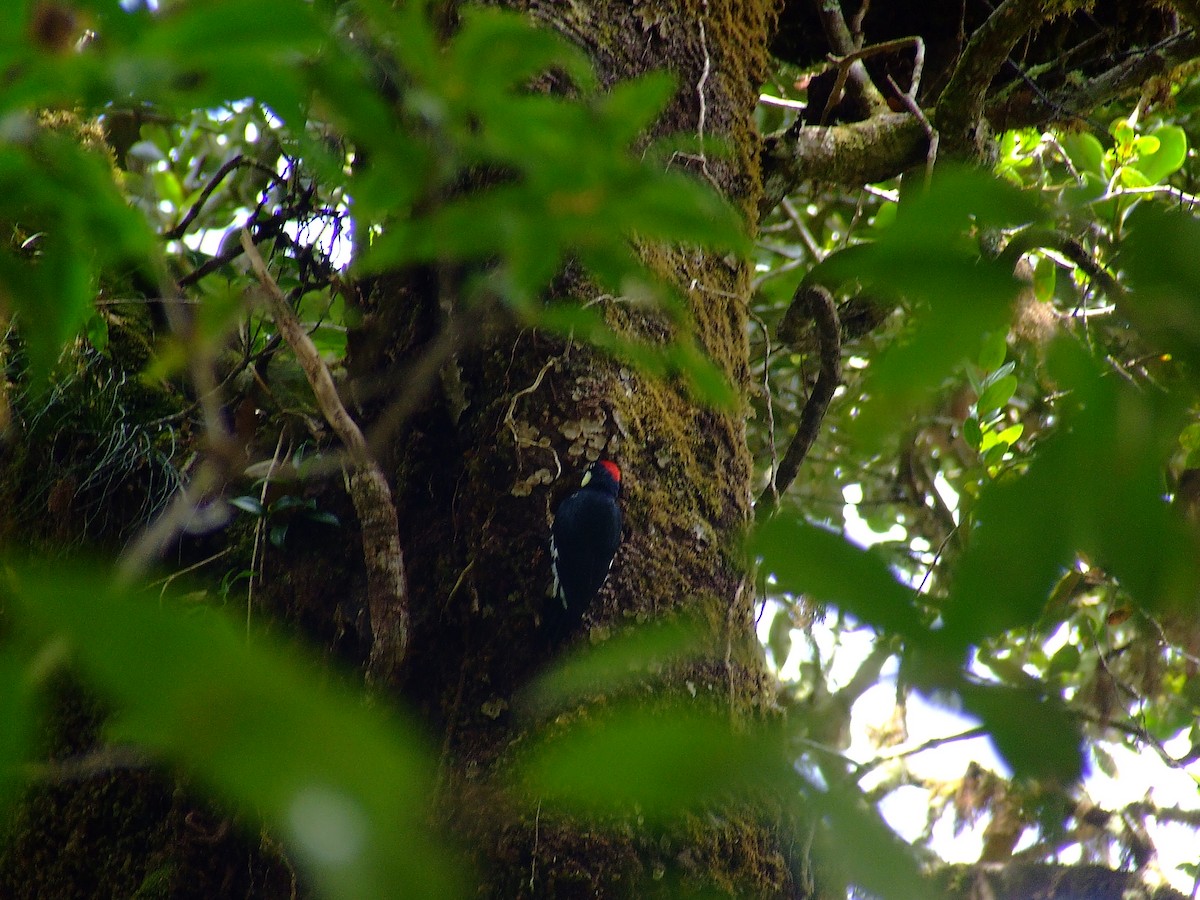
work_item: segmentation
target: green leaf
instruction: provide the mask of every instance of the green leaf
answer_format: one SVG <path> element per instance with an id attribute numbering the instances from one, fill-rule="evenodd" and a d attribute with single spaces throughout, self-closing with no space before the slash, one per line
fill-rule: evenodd
<path id="1" fill-rule="evenodd" d="M 323 895 L 336 898 L 462 897 L 461 879 L 441 843 L 431 834 L 428 802 L 432 785 L 432 754 L 411 724 L 392 720 L 362 704 L 360 694 L 281 647 L 254 640 L 221 615 L 201 609 L 177 610 L 152 590 L 144 602 L 108 585 L 105 573 L 92 568 L 57 564 L 52 567 L 8 566 L 3 590 L 6 604 L 28 635 L 67 643 L 85 683 L 116 711 L 108 730 L 110 738 L 133 742 L 182 769 L 243 815 L 266 818 Z"/>
<path id="2" fill-rule="evenodd" d="M 246 495 L 240 495 L 229 499 L 228 502 L 234 507 L 259 518 L 266 516 L 267 511 L 259 499 L 255 497 Z"/>
<path id="3" fill-rule="evenodd" d="M 749 552 L 762 558 L 762 571 L 775 576 L 778 590 L 812 597 L 819 601 L 833 604 L 859 619 L 888 633 L 911 637 L 920 637 L 924 630 L 913 603 L 912 590 L 898 582 L 884 559 L 875 552 L 857 547 L 838 534 L 783 514 L 759 524 L 749 540 Z"/>
<path id="4" fill-rule="evenodd" d="M 1161 144 L 1159 138 L 1153 135 L 1139 135 L 1134 142 L 1134 147 L 1135 151 L 1140 158 L 1155 154 L 1160 148 Z"/>
<path id="5" fill-rule="evenodd" d="M 668 71 L 658 71 L 619 83 L 598 99 L 598 110 L 610 130 L 608 137 L 617 146 L 629 146 L 650 126 L 669 101 L 675 90 L 676 79 Z"/>
<path id="6" fill-rule="evenodd" d="M 541 716 L 570 703 L 580 701 L 600 689 L 610 695 L 625 687 L 643 684 L 648 675 L 684 661 L 702 656 L 704 652 L 704 631 L 696 622 L 682 621 L 648 624 L 614 636 L 595 646 L 589 647 L 556 663 L 536 680 L 525 692 L 518 705 L 523 710 Z"/>
<path id="7" fill-rule="evenodd" d="M 848 880 L 865 889 L 869 895 L 894 900 L 928 900 L 940 894 L 923 875 L 912 847 L 901 841 L 881 818 L 872 803 L 853 786 L 835 785 L 825 794 L 813 793 L 810 798 L 814 811 L 828 819 L 833 838 L 816 848 L 816 853 Z"/>
<path id="8" fill-rule="evenodd" d="M 972 416 L 964 420 L 963 427 L 963 437 L 971 448 L 978 451 L 982 448 L 983 434 L 978 419 Z"/>
<path id="9" fill-rule="evenodd" d="M 748 732 L 733 729 L 727 714 L 706 714 L 692 710 L 623 706 L 605 715 L 580 721 L 565 731 L 543 736 L 532 745 L 517 768 L 517 781 L 527 796 L 544 803 L 587 814 L 625 812 L 634 807 L 651 820 L 664 822 L 680 813 L 748 789 L 774 784 L 790 770 L 782 734 L 770 729 Z"/>
<path id="10" fill-rule="evenodd" d="M 634 366 L 643 372 L 660 377 L 675 375 L 682 376 L 696 400 L 718 408 L 731 408 L 737 397 L 724 372 L 697 347 L 681 339 L 665 346 L 648 345 L 628 338 L 613 331 L 596 308 L 566 303 L 557 303 L 538 310 L 533 317 L 539 326 L 591 344 Z"/>
<path id="11" fill-rule="evenodd" d="M 977 361 L 979 368 L 986 372 L 996 370 L 1004 363 L 1007 352 L 1007 337 L 1005 332 L 997 331 L 989 334 L 984 337 Z"/>
<path id="12" fill-rule="evenodd" d="M 1016 362 L 1013 360 L 1005 363 L 986 375 L 979 387 L 978 393 L 982 393 L 984 389 L 1005 378 L 1015 371 Z"/>
<path id="13" fill-rule="evenodd" d="M 81 148 L 73 136 L 31 124 L 27 142 L 0 143 L 0 218 L 29 237 L 19 255 L 0 250 L 0 289 L 17 314 L 17 323 L 28 350 L 31 376 L 36 386 L 44 383 L 67 343 L 73 340 L 90 317 L 101 265 L 146 260 L 154 251 L 154 239 L 142 215 L 129 207 L 104 156 Z"/>
<path id="14" fill-rule="evenodd" d="M 1018 285 L 1011 273 L 993 259 L 983 257 L 966 235 L 983 225 L 1012 226 L 1041 216 L 1038 206 L 1020 191 L 998 179 L 975 172 L 953 170 L 934 182 L 928 193 L 902 203 L 896 226 L 881 233 L 877 243 L 834 255 L 813 270 L 818 283 L 838 285 L 857 282 L 882 296 L 909 302 L 914 323 L 905 338 L 889 346 L 870 365 L 861 393 L 866 397 L 847 430 L 851 437 L 871 449 L 902 429 L 964 361 L 974 358 L 985 334 L 1006 331 Z"/>
<path id="15" fill-rule="evenodd" d="M 1118 145 L 1131 145 L 1136 135 L 1134 130 L 1128 119 L 1124 118 L 1117 118 L 1109 125 L 1109 131 Z"/>
<path id="16" fill-rule="evenodd" d="M 1151 152 L 1142 153 L 1137 164 L 1138 169 L 1150 184 L 1160 184 L 1182 167 L 1187 157 L 1187 140 L 1186 133 L 1181 127 L 1174 125 L 1166 125 L 1153 132 L 1153 136 L 1158 142 L 1158 148 Z"/>
<path id="17" fill-rule="evenodd" d="M 84 332 L 88 341 L 96 351 L 103 353 L 107 350 L 109 343 L 109 335 L 108 320 L 100 314 L 94 313 L 87 317 L 84 327 Z"/>
<path id="18" fill-rule="evenodd" d="M 1103 178 L 1104 149 L 1097 138 L 1089 132 L 1074 132 L 1063 135 L 1059 140 L 1075 168 L 1082 173 L 1089 173 Z"/>
<path id="19" fill-rule="evenodd" d="M 1151 182 L 1133 163 L 1122 166 L 1119 170 L 1118 175 L 1118 180 L 1122 187 L 1131 188 L 1142 188 L 1150 186 Z"/>
<path id="20" fill-rule="evenodd" d="M 1074 673 L 1079 668 L 1081 660 L 1081 654 L 1077 646 L 1071 643 L 1063 645 L 1051 658 L 1047 667 L 1047 675 Z"/>
<path id="21" fill-rule="evenodd" d="M 1012 375 L 1006 375 L 991 383 L 978 398 L 976 405 L 978 414 L 982 419 L 1006 405 L 1015 393 L 1018 383 L 1017 378 Z"/>
<path id="22" fill-rule="evenodd" d="M 1191 423 L 1181 431 L 1179 441 L 1182 448 L 1190 452 L 1200 450 L 1200 423 Z"/>
<path id="23" fill-rule="evenodd" d="M 1005 428 L 997 435 L 997 439 L 1007 445 L 1012 446 L 1022 436 L 1024 429 L 1024 425 L 1019 422 Z"/>
<path id="24" fill-rule="evenodd" d="M 1055 290 L 1058 268 L 1054 262 L 1043 256 L 1038 256 L 1035 261 L 1033 273 L 1033 285 L 1035 298 L 1040 302 L 1047 303 L 1052 302 Z"/>
<path id="25" fill-rule="evenodd" d="M 1126 220 L 1126 236 L 1121 248 L 1120 261 L 1129 278 L 1130 291 L 1122 298 L 1121 311 L 1132 320 L 1140 335 L 1186 360 L 1195 369 L 1200 363 L 1200 309 L 1194 300 L 1200 293 L 1200 272 L 1193 262 L 1200 257 L 1200 223 L 1190 214 L 1164 210 L 1152 204 L 1142 204 L 1132 211 Z"/>
<path id="26" fill-rule="evenodd" d="M 731 409 L 737 401 L 739 395 L 730 384 L 723 370 L 693 343 L 681 341 L 675 342 L 664 351 L 671 370 L 682 376 L 691 394 L 700 402 L 718 409 Z"/>
<path id="27" fill-rule="evenodd" d="M 440 86 L 452 99 L 476 107 L 483 107 L 500 95 L 525 87 L 528 80 L 556 67 L 566 73 L 578 87 L 586 91 L 594 85 L 595 77 L 590 64 L 582 52 L 551 30 L 535 28 L 526 17 L 511 12 L 488 9 L 471 8 L 463 13 L 463 24 L 453 39 L 443 71 L 444 82 Z"/>
<path id="28" fill-rule="evenodd" d="M 288 58 L 317 50 L 328 40 L 310 4 L 291 0 L 208 0 L 203 4 L 175 5 L 155 19 L 155 27 L 145 30 L 144 44 L 138 49 L 145 54 L 160 54 L 165 58 L 181 62 L 211 57 L 213 62 L 227 64 L 238 55 L 261 65 L 280 55 Z"/>
<path id="29" fill-rule="evenodd" d="M 280 549 L 284 546 L 289 528 L 289 523 L 283 522 L 272 526 L 269 530 L 268 538 L 272 546 Z"/>
<path id="30" fill-rule="evenodd" d="M 1116 577 L 1139 604 L 1155 611 L 1183 607 L 1200 584 L 1200 574 L 1185 529 L 1163 498 L 1162 474 L 1182 423 L 1179 404 L 1158 394 L 1140 393 L 1119 380 L 1102 376 L 1096 365 L 1079 347 L 1065 340 L 1052 346 L 1050 374 L 1073 399 L 1061 409 L 1062 424 L 1049 438 L 1043 438 L 1025 474 L 989 483 L 973 508 L 976 530 L 958 563 L 943 610 L 944 636 L 962 647 L 1039 620 L 1051 591 L 1079 551 Z"/>
<path id="31" fill-rule="evenodd" d="M 982 448 L 981 464 L 986 468 L 998 466 L 1003 460 L 1005 455 L 1008 451 L 1007 445 L 996 443 L 990 445 Z"/>
<path id="32" fill-rule="evenodd" d="M 1077 717 L 1071 715 L 1056 696 L 994 684 L 964 683 L 960 689 L 966 710 L 977 715 L 991 736 L 997 748 L 1018 779 L 1044 780 L 1063 785 L 1074 784 L 1081 775 L 1083 767 L 1081 726 Z"/>

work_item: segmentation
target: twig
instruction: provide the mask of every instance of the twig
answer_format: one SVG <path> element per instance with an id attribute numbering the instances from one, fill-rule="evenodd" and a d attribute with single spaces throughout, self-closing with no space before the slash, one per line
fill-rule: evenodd
<path id="1" fill-rule="evenodd" d="M 353 466 L 350 482 L 350 494 L 360 521 L 367 578 L 368 610 L 372 633 L 372 646 L 367 668 L 367 679 L 383 685 L 394 684 L 407 649 L 410 629 L 410 613 L 403 559 L 399 538 L 397 514 L 384 472 L 369 454 L 364 436 L 343 405 L 327 367 L 275 281 L 270 275 L 247 230 L 240 233 L 242 247 L 264 291 L 276 325 L 293 351 L 309 382 L 323 416 L 345 446 Z"/>
<path id="2" fill-rule="evenodd" d="M 540 836 L 540 825 L 541 801 L 539 800 L 535 813 L 534 832 L 534 841 L 531 856 L 531 866 L 528 884 L 531 892 L 537 892 L 535 887 L 537 874 L 537 857 L 539 852 Z"/>
<path id="3" fill-rule="evenodd" d="M 818 244 L 814 236 L 792 202 L 786 197 L 780 202 L 783 209 L 809 253 L 813 264 L 822 262 L 827 254 L 825 250 Z"/>
<path id="4" fill-rule="evenodd" d="M 841 328 L 833 298 L 823 286 L 801 283 L 793 298 L 793 305 L 802 304 L 815 321 L 820 353 L 820 374 L 802 412 L 798 429 L 773 476 L 772 483 L 760 496 L 756 505 L 757 514 L 762 517 L 777 507 L 777 493 L 784 493 L 795 478 L 804 460 L 816 439 L 826 411 L 840 380 Z"/>
<path id="5" fill-rule="evenodd" d="M 1142 187 L 1118 187 L 1113 186 L 1101 196 L 1090 202 L 1094 205 L 1123 196 L 1132 195 L 1148 195 L 1165 194 L 1171 197 L 1181 204 L 1187 204 L 1189 208 L 1193 208 L 1200 203 L 1200 196 L 1188 193 L 1170 185 L 1151 185 Z"/>
<path id="6" fill-rule="evenodd" d="M 775 106 L 780 108 L 796 110 L 801 112 L 807 109 L 807 105 L 805 102 L 779 97 L 765 93 L 761 93 L 758 98 L 760 103 L 770 106 Z"/>
<path id="7" fill-rule="evenodd" d="M 931 180 L 939 146 L 940 136 L 914 98 L 908 94 L 901 91 L 893 78 L 889 74 L 888 81 L 897 92 L 901 101 L 912 115 L 920 122 L 925 132 L 928 142 L 925 171 L 925 183 L 927 187 Z"/>
<path id="8" fill-rule="evenodd" d="M 767 431 L 771 462 L 770 477 L 768 487 L 771 492 L 773 503 L 778 504 L 778 490 L 776 484 L 776 475 L 779 460 L 776 439 L 776 429 L 770 378 L 770 366 L 773 349 L 771 343 L 769 329 L 764 321 L 751 310 L 749 315 L 762 331 L 764 336 L 763 391 L 767 415 Z"/>
<path id="9" fill-rule="evenodd" d="M 1032 226 L 1014 233 L 997 260 L 1007 268 L 1014 268 L 1023 255 L 1037 249 L 1048 249 L 1056 251 L 1073 263 L 1115 303 L 1119 303 L 1126 297 L 1124 288 L 1101 264 L 1094 259 L 1078 240 L 1058 230 Z"/>
<path id="10" fill-rule="evenodd" d="M 52 783 L 61 783 L 84 780 L 99 775 L 118 770 L 145 769 L 155 764 L 141 747 L 121 744 L 102 747 L 90 752 L 58 760 L 28 764 L 24 767 L 26 775 L 33 780 Z"/>
<path id="11" fill-rule="evenodd" d="M 539 388 L 547 372 L 552 368 L 557 368 L 559 359 L 553 356 L 541 369 L 532 384 L 514 393 L 510 401 L 504 420 L 512 435 L 519 462 L 522 447 L 540 447 L 542 446 L 519 434 L 514 415 L 517 403 L 520 398 L 531 394 Z M 562 475 L 562 465 L 557 453 L 552 446 L 546 446 L 541 448 L 548 450 L 553 456 L 556 467 L 555 479 Z"/>
<path id="12" fill-rule="evenodd" d="M 885 763 L 916 755 L 947 744 L 988 735 L 988 730 L 980 725 L 955 734 L 928 739 L 920 744 L 905 748 L 897 748 L 893 752 L 882 754 L 867 762 L 860 765 L 856 770 L 855 775 L 859 779 Z"/>
<path id="13" fill-rule="evenodd" d="M 388 378 L 366 389 L 354 391 L 357 403 L 375 393 L 380 394 L 402 388 L 401 392 L 373 421 L 367 448 L 373 454 L 378 454 L 391 444 L 396 433 L 407 418 L 418 410 L 445 365 L 451 361 L 469 336 L 465 334 L 457 316 L 448 319 L 439 333 L 421 357 L 399 371 L 396 378 Z M 477 323 L 489 313 L 487 307 L 477 311 Z"/>
<path id="14" fill-rule="evenodd" d="M 204 187 L 198 198 L 178 224 L 163 235 L 165 240 L 175 240 L 181 238 L 199 214 L 211 195 L 228 174 L 240 166 L 245 165 L 265 173 L 273 180 L 277 182 L 281 180 L 280 176 L 273 170 L 255 161 L 247 161 L 243 154 L 237 154 L 222 165 Z"/>
<path id="15" fill-rule="evenodd" d="M 266 530 L 266 516 L 264 515 L 258 519 L 255 528 L 247 589 L 246 612 L 246 635 L 248 640 L 251 634 L 254 588 L 256 575 L 262 580 L 260 569 L 262 564 L 263 540 Z M 267 496 L 272 477 L 278 465 L 285 438 L 286 429 L 281 429 L 278 437 L 276 446 L 261 487 L 259 499 L 260 506 L 265 509 L 267 505 Z"/>
<path id="16" fill-rule="evenodd" d="M 233 547 L 226 547 L 210 556 L 149 584 L 148 587 L 160 586 L 160 598 L 165 594 L 175 580 L 199 569 L 227 555 L 233 551 Z"/>
<path id="17" fill-rule="evenodd" d="M 1143 85 L 1153 78 L 1193 59 L 1200 53 L 1200 34 L 1189 30 L 1172 36 L 1156 45 L 1143 50 L 1122 63 L 1095 77 L 1086 79 L 1080 84 L 1069 82 L 1046 97 L 1034 96 L 1032 102 L 1024 105 L 1019 114 L 1011 113 L 1005 123 L 1010 127 L 1020 127 L 1053 116 L 1060 119 L 1091 110 Z"/>
<path id="18" fill-rule="evenodd" d="M 817 6 L 827 38 L 834 52 L 829 61 L 837 65 L 837 76 L 821 117 L 820 124 L 824 125 L 839 100 L 847 81 L 854 86 L 857 100 L 862 104 L 863 112 L 870 116 L 887 110 L 886 101 L 871 80 L 870 76 L 862 62 L 862 58 L 876 51 L 863 51 L 860 45 L 861 35 L 856 38 L 847 25 L 839 2 L 820 2 Z"/>
<path id="19" fill-rule="evenodd" d="M 697 134 L 699 146 L 699 156 L 702 170 L 707 179 L 719 188 L 709 170 L 706 152 L 704 147 L 705 131 L 707 112 L 705 93 L 706 84 L 711 72 L 711 57 L 708 47 L 705 21 L 709 14 L 709 5 L 708 0 L 703 0 L 703 11 L 698 18 L 700 40 L 704 58 L 703 68 L 696 87 L 699 105 L 697 124 Z"/>

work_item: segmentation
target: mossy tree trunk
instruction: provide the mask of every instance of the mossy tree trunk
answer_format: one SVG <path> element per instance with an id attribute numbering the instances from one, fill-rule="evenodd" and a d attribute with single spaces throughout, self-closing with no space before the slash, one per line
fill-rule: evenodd
<path id="1" fill-rule="evenodd" d="M 550 659 L 536 625 L 551 584 L 548 538 L 551 511 L 592 459 L 618 460 L 624 475 L 625 538 L 607 586 L 586 618 L 580 644 L 630 625 L 678 613 L 700 619 L 709 631 L 712 654 L 680 674 L 702 703 L 712 699 L 742 716 L 754 715 L 767 694 L 753 622 L 753 591 L 732 550 L 750 516 L 751 466 L 745 435 L 749 365 L 746 331 L 750 271 L 746 263 L 693 249 L 642 246 L 639 251 L 652 268 L 676 286 L 689 305 L 695 342 L 719 365 L 739 399 L 726 410 L 699 403 L 681 380 L 647 375 L 584 345 L 511 325 L 493 313 L 443 367 L 430 399 L 396 432 L 391 460 L 413 605 L 413 636 L 401 694 L 431 722 L 444 743 L 443 769 L 461 797 L 493 770 L 521 731 L 510 707 L 516 694 Z M 764 69 L 771 4 L 695 0 L 685 4 L 518 3 L 518 7 L 587 48 L 605 85 L 666 67 L 677 79 L 677 91 L 649 137 L 679 133 L 717 137 L 730 148 L 726 154 L 679 155 L 671 162 L 711 181 L 753 222 L 760 198 L 759 143 L 752 116 Z M 790 878 L 775 838 L 754 825 L 699 826 L 665 852 L 645 835 L 603 831 L 543 817 L 474 823 L 469 830 L 496 896 L 608 896 L 665 869 L 699 885 L 758 895 L 783 892 Z M 448 316 L 462 315 L 458 273 L 378 281 L 363 303 L 368 315 L 354 346 L 352 373 L 366 385 L 438 344 Z M 638 342 L 661 343 L 675 336 L 667 316 L 621 297 L 603 297 L 581 272 L 567 271 L 557 280 L 554 297 L 597 302 L 612 329 Z"/>

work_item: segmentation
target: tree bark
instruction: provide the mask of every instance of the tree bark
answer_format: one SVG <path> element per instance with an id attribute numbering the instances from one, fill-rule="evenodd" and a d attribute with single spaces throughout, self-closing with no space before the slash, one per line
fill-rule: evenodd
<path id="1" fill-rule="evenodd" d="M 750 518 L 751 468 L 744 428 L 749 367 L 746 331 L 750 271 L 747 264 L 695 249 L 638 246 L 643 259 L 687 298 L 696 342 L 716 361 L 737 393 L 737 403 L 724 411 L 699 403 L 681 380 L 648 376 L 587 346 L 515 326 L 494 310 L 446 363 L 430 396 L 396 434 L 385 463 L 394 476 L 412 600 L 412 642 L 400 692 L 440 733 L 451 817 L 465 828 L 495 896 L 609 896 L 665 871 L 691 885 L 765 897 L 789 892 L 790 877 L 778 837 L 749 816 L 719 825 L 692 822 L 662 848 L 655 837 L 626 823 L 608 831 L 548 814 L 480 818 L 477 795 L 469 811 L 460 807 L 499 765 L 524 726 L 510 713 L 515 696 L 553 656 L 536 627 L 551 585 L 548 539 L 551 512 L 590 460 L 614 458 L 623 470 L 625 535 L 608 584 L 586 617 L 578 644 L 600 639 L 631 624 L 679 613 L 706 623 L 711 654 L 675 675 L 669 693 L 688 682 L 704 703 L 715 701 L 738 717 L 754 716 L 767 701 L 767 681 L 754 631 L 751 589 L 731 550 Z M 672 160 L 715 185 L 754 223 L 761 194 L 760 143 L 752 118 L 763 74 L 771 3 L 696 0 L 683 4 L 592 4 L 529 2 L 518 6 L 588 50 L 604 85 L 666 67 L 677 77 L 677 92 L 649 137 L 681 133 L 721 138 L 731 151 Z M 464 274 L 440 272 L 380 281 L 363 301 L 367 315 L 350 364 L 357 383 L 368 385 L 385 376 L 389 362 L 416 359 L 471 313 L 455 290 Z M 567 270 L 556 283 L 555 297 L 595 301 L 617 333 L 654 345 L 670 339 L 674 327 L 665 316 L 619 298 L 603 298 L 582 272 Z"/>

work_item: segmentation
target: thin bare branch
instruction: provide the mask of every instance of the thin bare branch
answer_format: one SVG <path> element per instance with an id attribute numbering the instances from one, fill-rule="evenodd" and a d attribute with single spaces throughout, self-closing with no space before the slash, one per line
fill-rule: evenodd
<path id="1" fill-rule="evenodd" d="M 253 160 L 248 160 L 240 153 L 225 162 L 205 185 L 197 199 L 179 223 L 163 235 L 163 239 L 176 240 L 183 236 L 202 210 L 212 194 L 224 179 L 234 170 L 243 166 L 254 168 L 266 175 L 271 180 L 277 182 L 282 180 L 276 172 Z"/>
<path id="2" fill-rule="evenodd" d="M 793 298 L 792 305 L 803 304 L 807 313 L 814 319 L 819 343 L 820 373 L 801 415 L 799 426 L 780 463 L 767 490 L 760 496 L 756 505 L 757 514 L 762 517 L 776 508 L 778 495 L 784 492 L 796 477 L 804 460 L 816 439 L 827 408 L 840 381 L 841 351 L 841 328 L 835 304 L 828 290 L 818 285 L 802 283 Z"/>
<path id="3" fill-rule="evenodd" d="M 342 402 L 332 378 L 319 353 L 278 286 L 269 273 L 248 232 L 244 228 L 240 234 L 242 247 L 264 291 L 276 325 L 293 351 L 311 386 L 322 414 L 346 447 L 353 465 L 349 481 L 349 491 L 360 521 L 367 578 L 368 609 L 372 633 L 372 647 L 367 669 L 368 678 L 378 684 L 389 685 L 395 682 L 407 649 L 410 629 L 410 615 L 406 579 L 399 537 L 397 516 L 390 489 L 384 473 L 368 452 L 366 440 Z"/>
<path id="4" fill-rule="evenodd" d="M 981 726 L 976 726 L 954 734 L 932 738 L 915 745 L 904 747 L 898 747 L 888 753 L 881 754 L 857 768 L 855 774 L 857 778 L 861 778 L 881 765 L 890 762 L 919 754 L 947 744 L 982 737 L 988 734 L 987 729 Z"/>
<path id="5" fill-rule="evenodd" d="M 1131 56 L 1124 62 L 1095 77 L 1086 79 L 1079 83 L 1069 81 L 1059 89 L 1040 96 L 1035 95 L 1018 109 L 1005 109 L 1001 114 L 1007 127 L 1016 127 L 1043 122 L 1050 118 L 1062 118 L 1072 115 L 1083 115 L 1103 104 L 1140 89 L 1150 80 L 1200 56 L 1200 33 L 1191 30 L 1175 35 L 1144 51 Z"/>
<path id="6" fill-rule="evenodd" d="M 1050 249 L 1056 251 L 1080 268 L 1096 286 L 1100 288 L 1111 301 L 1118 303 L 1125 298 L 1125 289 L 1087 250 L 1078 240 L 1062 232 L 1052 229 L 1030 227 L 1013 234 L 998 260 L 1008 267 L 1014 267 L 1023 255 L 1037 249 Z"/>
<path id="7" fill-rule="evenodd" d="M 821 124 L 825 123 L 831 110 L 841 98 L 842 91 L 846 84 L 851 85 L 853 98 L 861 108 L 862 112 L 869 116 L 882 113 L 888 110 L 886 101 L 872 81 L 861 59 L 860 47 L 845 20 L 839 0 L 816 0 L 816 6 L 830 44 L 836 56 L 830 60 L 838 66 L 838 77 L 821 118 Z"/>

